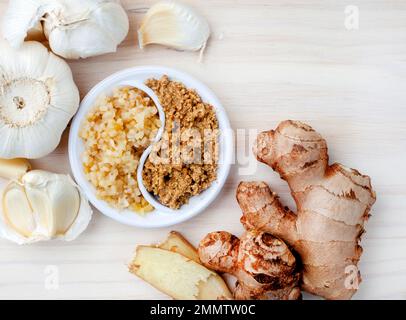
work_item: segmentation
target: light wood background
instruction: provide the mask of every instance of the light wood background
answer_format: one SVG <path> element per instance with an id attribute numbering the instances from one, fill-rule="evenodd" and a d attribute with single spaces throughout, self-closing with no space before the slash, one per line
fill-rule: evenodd
<path id="1" fill-rule="evenodd" d="M 274 0 L 210 0 L 188 1 L 206 16 L 212 28 L 212 36 L 202 63 L 197 63 L 197 54 L 170 50 L 157 46 L 140 50 L 137 46 L 136 30 L 145 12 L 155 1 L 126 0 L 122 2 L 128 12 L 131 23 L 130 33 L 116 53 L 70 63 L 77 84 L 83 97 L 91 87 L 110 74 L 128 67 L 147 65 L 162 65 L 180 69 L 198 78 L 214 90 L 228 111 L 234 129 L 271 129 L 284 119 L 303 120 L 316 128 L 328 141 L 332 160 L 359 169 L 362 173 L 370 175 L 378 197 L 362 243 L 365 250 L 362 257 L 361 268 L 364 280 L 355 299 L 406 299 L 406 1 L 394 0 Z M 50 242 L 21 247 L 0 239 L 0 298 L 137 299 L 166 299 L 164 295 L 127 272 L 126 266 L 136 245 L 159 242 L 171 228 L 158 230 L 144 230 L 122 225 L 96 212 L 88 229 L 74 242 Z M 238 168 L 247 164 L 235 165 L 221 195 L 204 213 L 189 221 L 173 228 L 180 231 L 195 244 L 209 231 L 226 230 L 241 235 L 240 211 L 235 200 L 235 189 L 240 180 L 262 179 L 269 182 L 287 204 L 292 205 L 288 188 L 271 169 L 259 164 L 254 173 L 245 176 Z M 34 167 L 64 173 L 69 172 L 66 132 L 63 141 L 56 151 L 44 159 L 33 161 Z M 360 13 L 359 30 L 348 31 L 344 25 L 346 5 L 357 5 Z M 47 276 L 55 267 L 59 272 L 59 289 L 46 289 Z M 239 140 L 237 148 L 239 156 L 244 155 L 244 140 Z M 8 1 L 0 0 L 0 17 L 4 12 Z"/>

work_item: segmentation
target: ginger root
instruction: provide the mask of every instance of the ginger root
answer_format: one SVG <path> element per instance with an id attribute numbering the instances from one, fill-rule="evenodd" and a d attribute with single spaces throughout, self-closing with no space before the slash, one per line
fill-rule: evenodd
<path id="1" fill-rule="evenodd" d="M 301 294 L 299 284 L 300 275 L 296 267 L 296 259 L 284 242 L 277 238 L 267 233 L 252 230 L 247 232 L 239 239 L 235 236 L 225 231 L 215 232 L 208 234 L 199 244 L 198 251 L 201 262 L 210 269 L 231 274 L 237 277 L 238 281 L 234 293 L 235 299 L 272 299 L 295 300 L 301 298 Z"/>
<path id="2" fill-rule="evenodd" d="M 364 231 L 364 222 L 368 219 L 370 210 L 375 201 L 375 195 L 368 176 L 362 175 L 357 171 L 336 163 L 329 167 L 326 141 L 308 125 L 294 121 L 283 121 L 276 129 L 259 134 L 254 150 L 257 159 L 273 168 L 288 184 L 297 207 L 297 214 L 284 207 L 265 182 L 241 182 L 237 191 L 237 199 L 243 212 L 242 222 L 246 229 L 264 231 L 284 240 L 300 255 L 303 266 L 303 275 L 301 287 L 306 291 L 330 299 L 349 299 L 356 291 L 361 278 L 357 267 L 362 251 L 359 241 Z"/>

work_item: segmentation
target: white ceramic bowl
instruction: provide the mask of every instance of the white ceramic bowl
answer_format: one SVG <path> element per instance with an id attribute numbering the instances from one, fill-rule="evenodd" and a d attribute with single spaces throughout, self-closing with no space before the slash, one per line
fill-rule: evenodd
<path id="1" fill-rule="evenodd" d="M 75 180 L 83 190 L 91 203 L 101 212 L 107 216 L 119 222 L 129 225 L 146 228 L 154 228 L 170 226 L 183 222 L 195 216 L 204 210 L 217 196 L 223 187 L 229 173 L 233 157 L 233 136 L 229 121 L 225 111 L 220 102 L 211 90 L 199 81 L 184 73 L 173 69 L 157 66 L 146 66 L 127 69 L 114 74 L 97 84 L 85 97 L 82 101 L 78 112 L 72 122 L 69 137 L 69 160 Z M 113 89 L 121 85 L 127 84 L 139 87 L 149 78 L 159 78 L 164 75 L 168 75 L 170 79 L 182 82 L 189 88 L 194 88 L 204 101 L 214 106 L 219 123 L 220 132 L 219 157 L 217 179 L 210 187 L 199 195 L 192 197 L 188 204 L 183 205 L 179 210 L 172 210 L 157 204 L 154 211 L 144 216 L 139 215 L 129 210 L 117 210 L 104 201 L 98 199 L 94 188 L 84 175 L 81 158 L 84 148 L 83 142 L 79 135 L 80 125 L 100 95 L 111 93 Z M 142 156 L 142 163 L 148 157 L 149 147 Z M 146 190 L 139 180 L 141 191 L 145 194 Z M 143 90 L 154 99 L 154 94 Z M 139 170 L 137 177 L 138 181 L 141 175 Z M 146 199 L 153 196 L 146 193 Z"/>

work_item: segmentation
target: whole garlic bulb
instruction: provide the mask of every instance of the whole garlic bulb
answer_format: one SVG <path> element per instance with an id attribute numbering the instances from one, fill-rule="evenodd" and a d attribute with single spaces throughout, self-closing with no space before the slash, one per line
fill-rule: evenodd
<path id="1" fill-rule="evenodd" d="M 6 39 L 15 47 L 20 46 L 29 32 L 42 20 L 45 35 L 53 52 L 65 58 L 72 59 L 85 58 L 111 52 L 115 52 L 117 47 L 125 38 L 129 29 L 128 16 L 118 0 L 11 0 L 3 22 L 3 33 Z"/>
<path id="2" fill-rule="evenodd" d="M 28 171 L 20 180 L 10 182 L 3 190 L 0 199 L 0 235 L 5 238 L 20 244 L 29 243 L 45 240 L 55 239 L 72 240 L 85 230 L 91 218 L 92 211 L 88 202 L 70 177 L 65 175 L 52 173 L 40 170 Z"/>
<path id="3" fill-rule="evenodd" d="M 65 61 L 51 53 L 41 44 L 37 42 L 26 42 L 18 49 L 13 49 L 4 41 L 0 41 L 0 158 L 10 159 L 15 158 L 40 158 L 52 152 L 58 145 L 62 134 L 68 123 L 79 107 L 79 92 L 73 80 L 70 68 Z"/>
<path id="4" fill-rule="evenodd" d="M 17 48 L 21 46 L 30 30 L 37 30 L 39 21 L 45 13 L 46 3 L 50 1 L 42 0 L 32 0 L 28 1 L 24 0 L 10 0 L 9 4 L 3 19 L 2 29 L 4 38 L 8 41 L 13 48 Z"/>

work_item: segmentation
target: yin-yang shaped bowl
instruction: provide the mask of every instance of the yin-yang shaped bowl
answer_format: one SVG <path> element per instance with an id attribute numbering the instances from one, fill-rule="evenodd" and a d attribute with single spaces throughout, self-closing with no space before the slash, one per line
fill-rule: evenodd
<path id="1" fill-rule="evenodd" d="M 185 73 L 170 68 L 157 66 L 142 66 L 123 70 L 108 77 L 92 88 L 82 101 L 79 109 L 72 122 L 69 135 L 69 160 L 74 178 L 94 207 L 103 214 L 121 223 L 142 228 L 157 228 L 175 225 L 192 218 L 203 211 L 212 203 L 222 190 L 229 173 L 233 158 L 234 142 L 231 127 L 225 110 L 216 96 L 209 88 L 199 81 Z M 156 209 L 145 215 L 140 215 L 130 210 L 118 210 L 106 202 L 97 198 L 95 188 L 86 178 L 83 168 L 81 157 L 84 151 L 85 146 L 79 135 L 80 128 L 88 113 L 101 95 L 108 95 L 116 88 L 122 86 L 134 86 L 147 93 L 154 101 L 157 107 L 162 124 L 164 124 L 164 113 L 154 92 L 144 85 L 145 81 L 151 78 L 159 79 L 165 74 L 172 80 L 182 82 L 186 87 L 196 90 L 204 102 L 211 104 L 215 110 L 219 125 L 219 155 L 217 173 L 217 178 L 210 187 L 198 195 L 192 197 L 187 204 L 176 210 L 168 208 L 162 205 L 155 196 L 147 191 L 142 182 L 142 168 L 151 150 L 151 146 L 146 149 L 141 157 L 137 173 L 137 179 L 140 190 L 145 198 Z M 160 140 L 164 126 L 162 126 L 154 141 Z"/>

